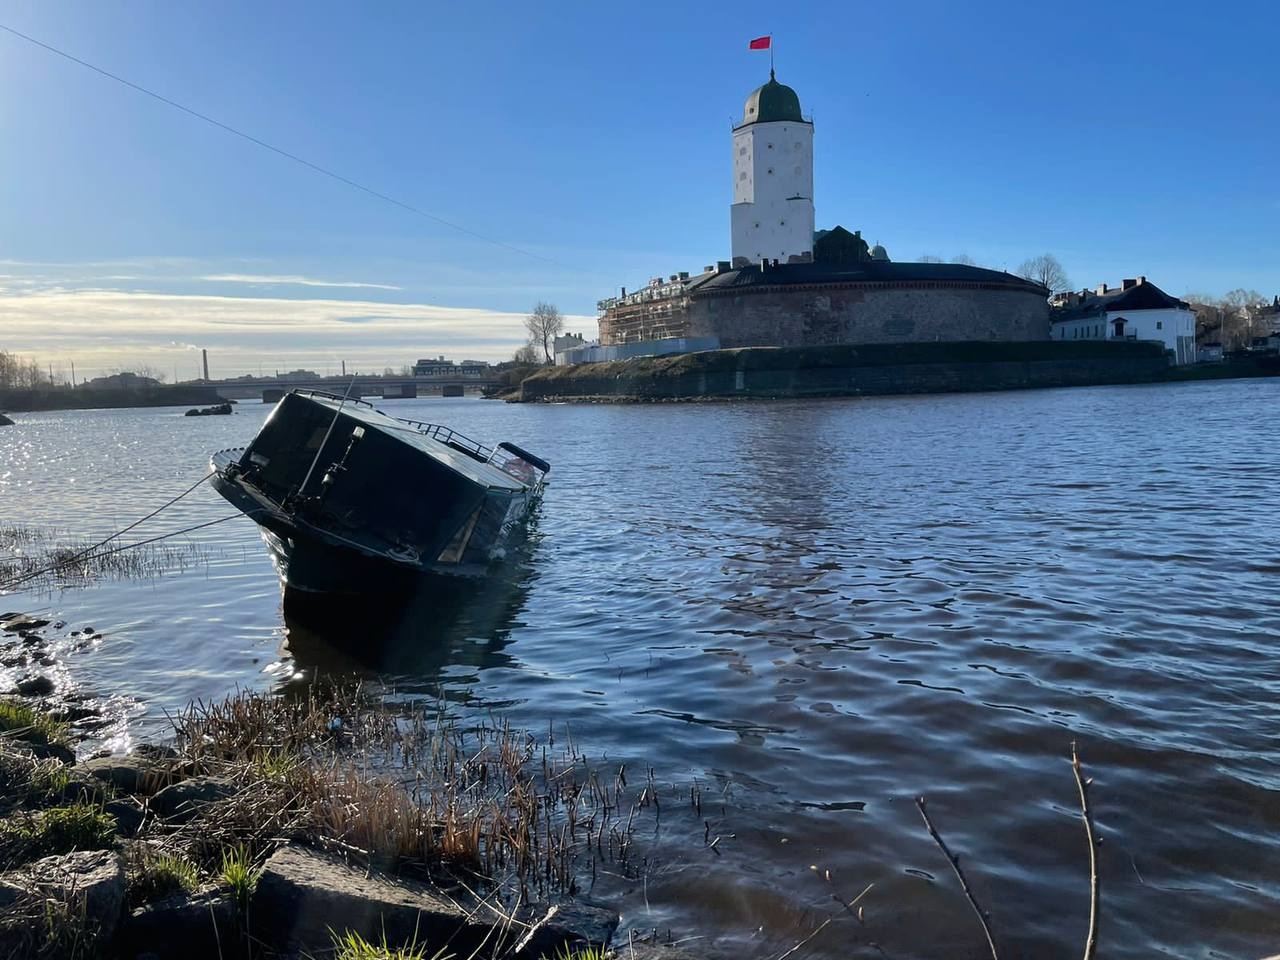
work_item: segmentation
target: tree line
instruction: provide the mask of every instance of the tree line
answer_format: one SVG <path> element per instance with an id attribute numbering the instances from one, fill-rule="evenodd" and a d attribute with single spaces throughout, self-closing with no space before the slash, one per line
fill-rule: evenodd
<path id="1" fill-rule="evenodd" d="M 25 359 L 6 351 L 0 351 L 0 390 L 11 390 L 32 389 L 48 385 L 49 379 L 47 375 L 34 360 Z"/>
<path id="2" fill-rule="evenodd" d="M 1257 290 L 1237 288 L 1219 297 L 1201 293 L 1188 293 L 1184 297 L 1196 315 L 1197 340 L 1203 342 L 1219 342 L 1228 351 L 1247 348 L 1253 338 L 1268 335 L 1280 322 L 1280 317 L 1272 309 L 1273 303 Z"/>

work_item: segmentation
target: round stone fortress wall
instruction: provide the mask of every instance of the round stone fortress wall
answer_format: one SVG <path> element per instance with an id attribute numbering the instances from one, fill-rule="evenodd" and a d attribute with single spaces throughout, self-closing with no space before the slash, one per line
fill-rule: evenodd
<path id="1" fill-rule="evenodd" d="M 1045 295 L 1032 289 L 994 289 L 977 285 L 933 284 L 900 284 L 806 285 L 802 287 L 752 287 L 694 294 L 687 304 L 687 336 L 719 338 L 722 347 L 778 346 L 992 340 L 997 341 L 1035 341 L 1049 338 L 1049 311 Z"/>

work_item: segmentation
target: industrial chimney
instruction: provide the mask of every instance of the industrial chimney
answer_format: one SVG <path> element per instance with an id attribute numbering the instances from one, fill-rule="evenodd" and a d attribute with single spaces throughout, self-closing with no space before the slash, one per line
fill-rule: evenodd
<path id="1" fill-rule="evenodd" d="M 202 354 L 203 376 L 204 381 L 209 381 L 209 369 L 208 364 L 207 349 L 202 349 Z"/>

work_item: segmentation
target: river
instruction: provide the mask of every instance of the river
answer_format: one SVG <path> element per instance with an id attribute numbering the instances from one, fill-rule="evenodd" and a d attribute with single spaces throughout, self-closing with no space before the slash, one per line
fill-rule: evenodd
<path id="1" fill-rule="evenodd" d="M 165 730 L 164 712 L 240 688 L 281 689 L 320 674 L 362 673 L 400 695 L 444 696 L 460 717 L 496 712 L 535 732 L 568 730 L 583 752 L 653 773 L 668 798 L 660 823 L 640 837 L 650 867 L 642 881 L 611 880 L 629 928 L 668 930 L 708 956 L 775 957 L 833 916 L 801 957 L 986 956 L 981 929 L 913 803 L 920 794 L 986 908 L 1006 956 L 1079 957 L 1088 921 L 1088 855 L 1069 757 L 1073 740 L 1091 777 L 1102 889 L 1101 957 L 1257 957 L 1280 950 L 1280 603 L 1277 599 L 1280 381 L 1247 381 L 945 396 L 641 406 L 511 405 L 470 399 L 385 402 L 392 414 L 445 423 L 488 443 L 508 438 L 552 461 L 551 481 L 522 561 L 487 593 L 424 613 L 389 640 L 378 610 L 352 611 L 351 641 L 378 659 L 356 664 L 282 608 L 280 587 L 253 524 L 241 518 L 197 532 L 187 562 L 158 576 L 0 598 L 5 609 L 45 612 L 102 633 L 59 661 L 59 681 L 99 695 L 112 720 L 99 737 L 115 750 Z M 0 432 L 0 519 L 83 536 L 117 530 L 196 480 L 213 450 L 249 440 L 268 408 L 243 402 L 233 417 L 185 418 L 172 409 L 28 413 Z M 139 537 L 228 515 L 229 507 L 206 485 L 136 533 Z M 870 885 L 861 922 L 840 906 Z M 695 780 L 705 798 L 700 816 L 686 800 Z"/>

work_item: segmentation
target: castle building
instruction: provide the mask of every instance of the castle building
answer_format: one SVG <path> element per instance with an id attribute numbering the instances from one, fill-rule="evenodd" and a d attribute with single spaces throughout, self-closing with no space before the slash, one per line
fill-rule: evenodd
<path id="1" fill-rule="evenodd" d="M 960 264 L 894 262 L 882 245 L 869 246 L 860 233 L 839 227 L 815 232 L 813 122 L 804 118 L 796 91 L 778 82 L 771 69 L 769 81 L 747 96 L 741 124 L 733 128 L 733 201 L 731 207 L 730 258 L 705 267 L 700 273 L 679 272 L 599 302 L 599 344 L 564 351 L 564 363 L 745 346 L 817 346 L 829 344 L 1044 340 L 1049 338 L 1049 291 L 1038 283 L 1009 273 Z"/>
<path id="2" fill-rule="evenodd" d="M 813 124 L 802 116 L 799 98 L 792 88 L 778 83 L 771 68 L 769 82 L 753 91 L 746 100 L 742 124 L 733 129 L 734 200 L 731 209 L 731 251 L 733 267 L 742 267 L 768 259 L 782 263 L 807 262 L 812 259 L 815 217 L 813 198 Z"/>

